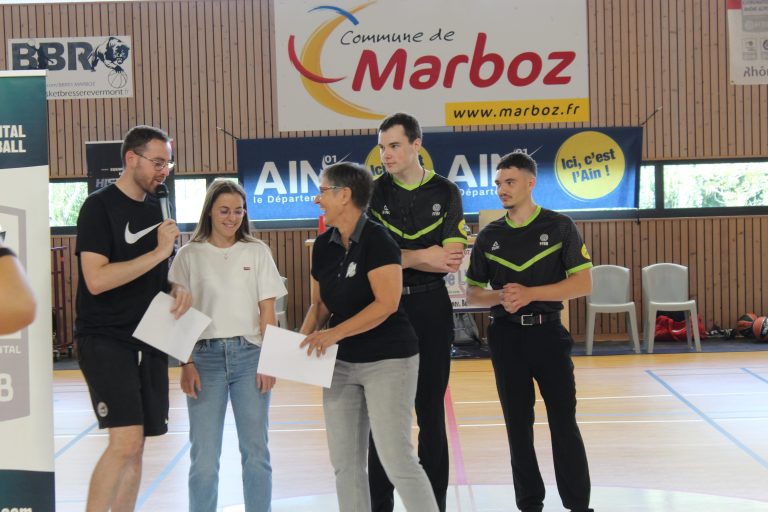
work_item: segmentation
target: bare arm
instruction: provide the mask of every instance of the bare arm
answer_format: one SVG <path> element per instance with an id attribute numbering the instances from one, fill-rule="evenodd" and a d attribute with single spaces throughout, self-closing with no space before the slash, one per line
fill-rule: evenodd
<path id="1" fill-rule="evenodd" d="M 260 331 L 263 335 L 268 325 L 277 326 L 277 316 L 275 307 L 276 299 L 272 298 L 262 300 L 258 303 L 260 319 Z M 265 375 L 258 373 L 256 379 L 256 383 L 258 388 L 262 393 L 266 393 L 273 388 L 276 382 L 276 377 Z"/>
<path id="2" fill-rule="evenodd" d="M 312 276 L 311 291 L 312 289 L 311 300 L 311 304 L 306 315 L 299 332 L 303 334 L 309 334 L 317 330 L 325 325 L 330 317 L 330 312 L 323 302 L 320 296 L 319 284 Z"/>
<path id="3" fill-rule="evenodd" d="M 508 313 L 515 313 L 523 307 L 535 301 L 563 301 L 591 294 L 591 273 L 589 269 L 585 269 L 571 275 L 562 281 L 553 284 L 533 287 L 528 287 L 515 283 L 508 283 L 500 290 L 487 290 L 474 285 L 468 286 L 467 297 L 469 303 L 476 306 L 491 307 L 501 304 Z"/>
<path id="4" fill-rule="evenodd" d="M 117 288 L 134 280 L 149 271 L 165 259 L 169 258 L 173 250 L 174 241 L 179 235 L 179 231 L 174 221 L 166 220 L 157 228 L 158 245 L 155 249 L 132 260 L 121 262 L 111 263 L 107 257 L 101 254 L 90 252 L 82 252 L 80 256 L 80 262 L 86 286 L 91 294 L 96 295 Z"/>
<path id="5" fill-rule="evenodd" d="M 0 303 L 2 307 L 0 311 L 0 335 L 16 332 L 32 323 L 35 317 L 36 303 L 32 291 L 21 266 L 13 255 L 0 257 Z"/>
<path id="6" fill-rule="evenodd" d="M 467 299 L 468 303 L 474 306 L 485 307 L 490 307 L 495 306 L 501 303 L 502 294 L 502 290 L 490 290 L 471 284 L 467 287 Z"/>
<path id="7" fill-rule="evenodd" d="M 423 249 L 411 250 L 401 250 L 403 268 L 412 268 L 426 272 L 449 273 L 457 271 L 463 259 L 464 253 L 464 245 L 457 242 L 449 242 L 442 246 L 436 245 Z"/>
<path id="8" fill-rule="evenodd" d="M 325 353 L 326 348 L 347 337 L 367 331 L 379 325 L 398 309 L 402 290 L 402 266 L 395 264 L 389 264 L 377 268 L 368 272 L 368 277 L 375 299 L 367 306 L 355 315 L 334 327 L 330 329 L 313 332 L 302 342 L 301 346 L 308 346 L 308 354 L 315 350 L 319 355 Z"/>
<path id="9" fill-rule="evenodd" d="M 275 307 L 276 303 L 276 298 L 271 298 L 262 300 L 258 303 L 260 319 L 260 333 L 264 333 L 268 325 L 277 326 L 277 316 Z"/>
<path id="10" fill-rule="evenodd" d="M 542 286 L 528 287 L 515 283 L 507 283 L 503 288 L 501 303 L 507 312 L 515 313 L 521 308 L 535 301 L 562 301 L 587 295 L 591 293 L 592 284 L 590 268 L 576 272 L 560 282 Z"/>

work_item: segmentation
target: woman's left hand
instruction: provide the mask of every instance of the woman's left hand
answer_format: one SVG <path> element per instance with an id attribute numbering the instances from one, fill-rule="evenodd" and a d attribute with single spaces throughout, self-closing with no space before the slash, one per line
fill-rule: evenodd
<path id="1" fill-rule="evenodd" d="M 300 348 L 307 347 L 307 355 L 311 356 L 314 351 L 318 357 L 325 354 L 327 348 L 337 343 L 341 338 L 336 333 L 334 329 L 316 331 L 308 335 L 300 344 Z"/>
<path id="2" fill-rule="evenodd" d="M 264 394 L 270 391 L 274 386 L 276 382 L 276 378 L 274 377 L 257 373 L 256 379 L 256 383 L 259 390 Z"/>

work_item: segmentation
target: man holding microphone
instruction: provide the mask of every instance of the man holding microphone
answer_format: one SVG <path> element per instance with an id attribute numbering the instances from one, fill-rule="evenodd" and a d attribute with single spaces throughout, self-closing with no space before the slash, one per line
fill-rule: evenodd
<path id="1" fill-rule="evenodd" d="M 170 291 L 176 300 L 172 311 L 178 319 L 192 305 L 192 297 L 184 288 L 176 286 L 171 291 L 168 279 L 168 261 L 174 250 L 175 241 L 180 234 L 175 222 L 162 212 L 155 194 L 173 168 L 171 140 L 163 130 L 148 126 L 136 126 L 126 133 L 121 150 L 123 171 L 117 182 L 90 195 L 83 204 L 78 218 L 76 252 L 79 264 L 75 332 L 80 365 L 88 385 L 93 406 L 101 428 L 108 428 L 109 443 L 94 470 L 89 487 L 86 511 L 134 510 L 140 482 L 145 437 L 166 434 L 168 411 L 168 356 L 134 338 L 132 334 L 155 295 L 161 291 Z"/>

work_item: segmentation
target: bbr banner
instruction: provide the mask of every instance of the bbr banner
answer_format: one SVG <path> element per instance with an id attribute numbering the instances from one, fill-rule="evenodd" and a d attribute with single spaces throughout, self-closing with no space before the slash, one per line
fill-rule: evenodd
<path id="1" fill-rule="evenodd" d="M 531 154 L 538 164 L 538 175 L 533 197 L 539 205 L 556 210 L 617 209 L 638 208 L 637 182 L 642 153 L 642 127 L 623 128 L 565 129 L 435 133 L 424 133 L 420 158 L 423 166 L 440 174 L 457 184 L 461 193 L 465 214 L 500 208 L 494 182 L 496 165 L 504 154 L 516 150 Z M 366 164 L 376 178 L 385 172 L 380 160 L 376 136 L 350 136 L 241 140 L 237 141 L 238 173 L 248 196 L 247 205 L 250 219 L 257 221 L 280 221 L 318 218 L 319 209 L 314 203 L 320 173 L 325 166 L 344 160 Z"/>
<path id="2" fill-rule="evenodd" d="M 67 99 L 123 98 L 133 96 L 133 67 L 131 55 L 131 38 L 126 35 L 108 35 L 97 37 L 71 37 L 20 39 L 8 39 L 8 60 L 12 70 L 47 70 L 47 99 Z"/>

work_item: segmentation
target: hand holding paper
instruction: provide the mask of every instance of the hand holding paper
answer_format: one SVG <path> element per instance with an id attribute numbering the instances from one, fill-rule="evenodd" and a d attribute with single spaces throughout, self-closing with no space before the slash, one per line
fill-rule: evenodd
<path id="1" fill-rule="evenodd" d="M 308 356 L 311 356 L 313 352 L 319 357 L 325 354 L 328 348 L 335 346 L 338 343 L 339 339 L 332 330 L 320 330 L 310 334 L 300 343 L 300 348 L 305 348 Z"/>
<path id="2" fill-rule="evenodd" d="M 133 334 L 134 337 L 172 356 L 181 361 L 187 361 L 200 335 L 212 320 L 196 309 L 190 308 L 184 315 L 177 319 L 172 311 L 176 303 L 175 299 L 166 293 L 161 292 L 156 295 Z"/>
<path id="3" fill-rule="evenodd" d="M 300 346 L 305 339 L 305 335 L 270 325 L 269 324 L 264 335 L 257 373 L 309 384 L 330 387 L 334 370 L 338 345 L 334 344 L 325 348 L 325 353 L 311 358 L 305 349 Z"/>

